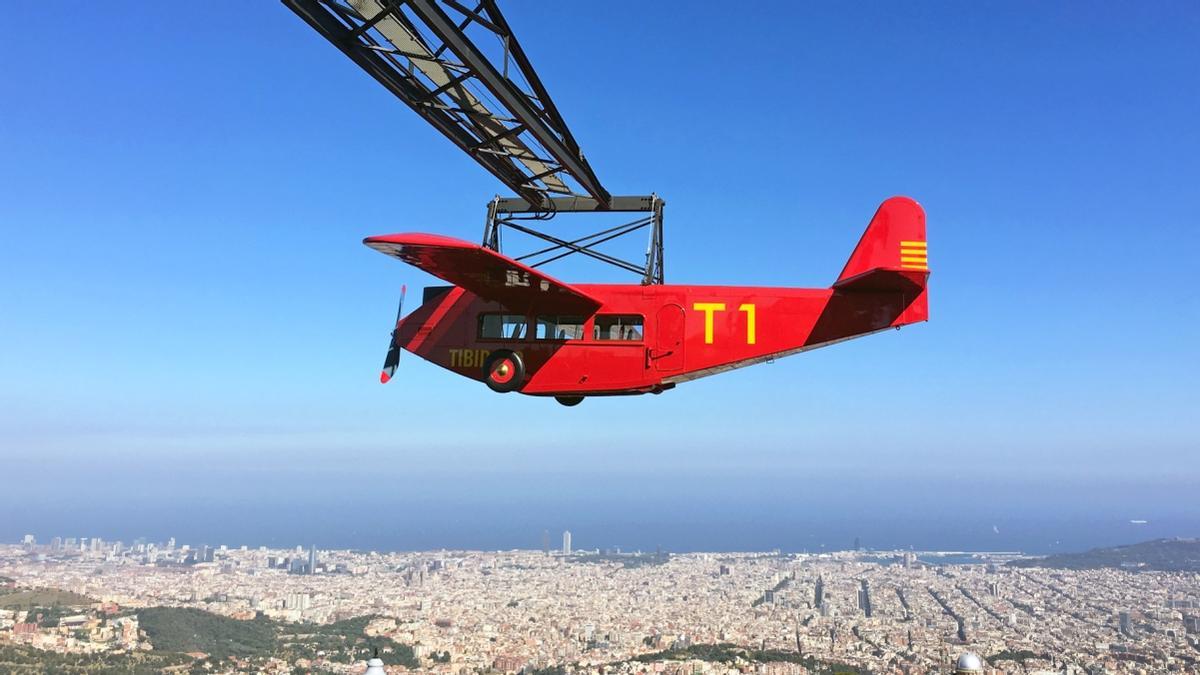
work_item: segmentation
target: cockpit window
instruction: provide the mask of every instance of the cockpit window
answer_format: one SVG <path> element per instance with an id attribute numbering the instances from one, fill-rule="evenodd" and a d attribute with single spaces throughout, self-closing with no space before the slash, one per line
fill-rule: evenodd
<path id="1" fill-rule="evenodd" d="M 501 314 L 482 314 L 479 318 L 479 337 L 483 339 L 504 340 L 516 340 L 523 339 L 526 334 L 526 317 L 521 315 Z"/>
<path id="2" fill-rule="evenodd" d="M 641 315 L 596 315 L 593 334 L 596 340 L 606 340 L 639 341 L 643 339 L 643 328 L 644 320 Z"/>
<path id="3" fill-rule="evenodd" d="M 535 337 L 539 340 L 575 340 L 583 338 L 585 318 L 580 316 L 546 315 L 536 316 L 536 328 Z"/>

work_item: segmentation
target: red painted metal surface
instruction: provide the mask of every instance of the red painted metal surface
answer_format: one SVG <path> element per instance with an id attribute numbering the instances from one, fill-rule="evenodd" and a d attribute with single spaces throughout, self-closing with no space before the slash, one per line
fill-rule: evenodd
<path id="1" fill-rule="evenodd" d="M 371 236 L 363 241 L 367 246 L 415 266 L 431 274 L 470 291 L 482 298 L 499 302 L 510 308 L 532 308 L 585 312 L 595 311 L 600 301 L 535 269 L 478 245 L 445 236 L 417 233 Z"/>
<path id="2" fill-rule="evenodd" d="M 492 251 L 465 242 L 431 235 L 393 235 L 369 238 L 365 243 L 456 284 L 439 294 L 429 294 L 425 303 L 402 320 L 394 338 L 402 348 L 460 375 L 483 381 L 486 357 L 499 348 L 518 352 L 525 366 L 525 379 L 518 390 L 525 394 L 566 396 L 656 393 L 686 381 L 928 319 L 928 266 L 924 213 L 914 200 L 899 197 L 883 202 L 833 287 L 816 289 L 721 286 L 564 284 Z M 527 324 L 521 337 L 508 338 L 494 329 L 505 321 L 519 323 L 522 316 Z"/>

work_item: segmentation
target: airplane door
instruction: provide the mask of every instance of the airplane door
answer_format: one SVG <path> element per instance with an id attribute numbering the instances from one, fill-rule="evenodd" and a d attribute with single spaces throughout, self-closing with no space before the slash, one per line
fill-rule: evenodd
<path id="1" fill-rule="evenodd" d="M 682 306 L 675 304 L 667 304 L 658 309 L 655 330 L 655 347 L 651 355 L 655 369 L 659 371 L 673 371 L 682 369 L 684 362 L 684 329 L 685 313 Z"/>

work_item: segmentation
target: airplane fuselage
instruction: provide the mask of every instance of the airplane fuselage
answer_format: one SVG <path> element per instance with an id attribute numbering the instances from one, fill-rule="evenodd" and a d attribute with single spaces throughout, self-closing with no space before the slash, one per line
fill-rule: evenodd
<path id="1" fill-rule="evenodd" d="M 882 291 L 674 285 L 579 285 L 574 287 L 602 302 L 601 307 L 591 315 L 546 314 L 534 309 L 523 311 L 484 300 L 460 287 L 427 288 L 425 302 L 401 322 L 396 339 L 404 349 L 464 377 L 485 381 L 485 362 L 498 349 L 518 353 L 525 371 L 520 393 L 564 397 L 648 393 L 658 393 L 681 382 L 777 358 L 890 328 L 928 320 L 927 289 L 916 286 Z"/>

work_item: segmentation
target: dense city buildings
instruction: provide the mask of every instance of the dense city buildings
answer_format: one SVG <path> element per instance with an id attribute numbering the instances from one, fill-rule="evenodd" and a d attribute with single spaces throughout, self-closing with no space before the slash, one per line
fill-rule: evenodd
<path id="1" fill-rule="evenodd" d="M 743 672 L 780 675 L 820 672 L 813 663 L 835 663 L 873 673 L 951 673 L 975 662 L 962 655 L 977 653 L 984 673 L 1147 673 L 1200 671 L 1200 574 L 1114 570 L 1076 571 L 1005 566 L 1011 554 L 956 555 L 912 552 L 852 551 L 816 554 L 744 553 L 641 554 L 570 549 L 570 533 L 564 533 L 562 551 L 445 551 L 396 553 L 216 546 L 55 538 L 43 545 L 32 535 L 18 544 L 0 546 L 0 607 L 0 642 L 59 652 L 128 652 L 155 648 L 139 620 L 150 607 L 194 608 L 246 622 L 270 620 L 321 625 L 369 615 L 368 633 L 411 647 L 416 671 L 447 674 L 530 672 L 547 667 L 588 674 L 727 675 L 733 658 Z M 86 604 L 47 623 L 28 610 L 5 605 L 2 599 L 25 589 L 52 589 Z M 363 663 L 325 666 L 329 672 L 363 672 Z M 279 673 L 298 665 L 278 663 Z"/>

